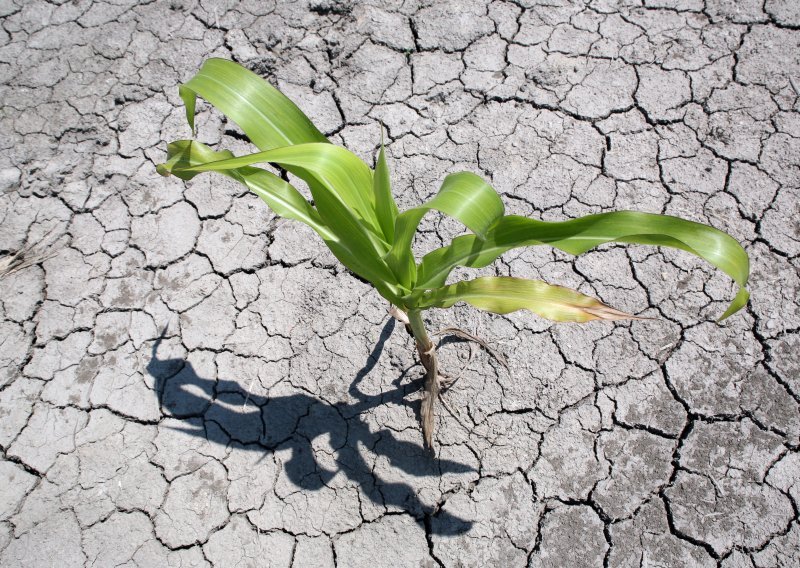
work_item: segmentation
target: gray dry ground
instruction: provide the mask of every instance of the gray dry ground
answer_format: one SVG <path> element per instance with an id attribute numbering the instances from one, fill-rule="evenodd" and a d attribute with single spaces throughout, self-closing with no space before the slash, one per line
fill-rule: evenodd
<path id="1" fill-rule="evenodd" d="M 55 256 L 0 281 L 0 565 L 23 566 L 669 566 L 800 566 L 800 228 L 800 4 L 792 0 L 673 0 L 560 2 L 528 6 L 524 0 L 364 3 L 161 0 L 155 2 L 4 0 L 0 3 L 0 252 L 45 239 Z M 432 326 L 458 325 L 488 338 L 509 357 L 509 373 L 480 352 L 446 398 L 461 421 L 440 410 L 435 460 L 423 453 L 417 422 L 419 376 L 408 335 L 388 321 L 384 301 L 344 270 L 305 227 L 275 219 L 258 198 L 217 177 L 203 176 L 188 184 L 154 174 L 167 140 L 189 137 L 176 87 L 211 56 L 233 58 L 272 80 L 334 139 L 372 163 L 383 121 L 396 193 L 403 209 L 432 195 L 447 172 L 466 169 L 489 177 L 512 213 L 557 220 L 617 208 L 669 213 L 714 224 L 744 242 L 752 259 L 752 303 L 722 326 L 714 322 L 734 290 L 726 277 L 686 254 L 645 248 L 606 247 L 577 259 L 542 247 L 508 254 L 489 273 L 539 277 L 595 294 L 613 306 L 658 318 L 630 324 L 553 325 L 526 313 L 499 318 L 464 308 L 430 314 Z M 242 153 L 251 149 L 235 127 L 204 105 L 199 118 L 201 140 Z M 461 230 L 431 215 L 423 223 L 419 251 L 430 250 Z M 454 374 L 466 361 L 466 345 L 445 340 L 441 362 Z"/>

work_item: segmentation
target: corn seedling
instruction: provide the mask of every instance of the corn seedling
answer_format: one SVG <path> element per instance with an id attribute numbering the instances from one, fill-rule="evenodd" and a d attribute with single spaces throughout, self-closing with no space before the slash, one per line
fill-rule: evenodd
<path id="1" fill-rule="evenodd" d="M 259 152 L 237 157 L 227 150 L 216 151 L 196 140 L 181 140 L 169 143 L 167 161 L 157 167 L 159 173 L 187 180 L 202 172 L 217 172 L 241 183 L 265 201 L 278 216 L 300 221 L 313 229 L 342 264 L 369 283 L 394 307 L 392 314 L 404 323 L 415 339 L 418 354 L 425 371 L 421 415 L 425 445 L 432 447 L 434 408 L 442 387 L 434 344 L 426 330 L 421 313 L 430 308 L 448 308 L 460 301 L 493 313 L 504 314 L 524 309 L 557 322 L 580 322 L 637 318 L 576 291 L 541 281 L 510 277 L 480 277 L 448 284 L 448 276 L 455 267 L 485 268 L 505 252 L 522 246 L 549 245 L 576 256 L 605 243 L 615 242 L 663 246 L 680 249 L 698 256 L 729 275 L 740 289 L 720 319 L 730 316 L 745 305 L 749 296 L 745 288 L 749 274 L 749 259 L 743 248 L 730 236 L 712 227 L 669 216 L 627 211 L 596 214 L 561 222 L 548 222 L 507 214 L 499 194 L 474 173 L 462 172 L 447 175 L 435 197 L 420 205 L 400 213 L 391 193 L 389 171 L 382 143 L 374 169 L 343 147 L 332 145 L 294 103 L 260 77 L 233 62 L 212 58 L 179 90 L 193 134 L 196 99 L 199 95 L 240 127 Z M 412 253 L 412 243 L 420 220 L 432 209 L 454 218 L 470 231 L 417 260 Z M 283 168 L 308 185 L 313 203 L 280 176 L 253 164 L 270 164 Z"/>

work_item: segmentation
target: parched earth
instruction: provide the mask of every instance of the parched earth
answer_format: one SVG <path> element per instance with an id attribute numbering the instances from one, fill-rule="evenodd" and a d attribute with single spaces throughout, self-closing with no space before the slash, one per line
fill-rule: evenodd
<path id="1" fill-rule="evenodd" d="M 2 0 L 0 12 L 0 252 L 27 251 L 33 266 L 0 279 L 0 566 L 297 566 L 662 566 L 783 567 L 800 565 L 800 8 L 794 0 L 671 0 L 374 2 L 157 0 L 153 2 Z M 540 278 L 593 294 L 616 308 L 656 318 L 632 323 L 555 325 L 523 312 L 501 318 L 461 307 L 429 313 L 432 329 L 456 325 L 489 339 L 509 359 L 510 369 L 448 337 L 439 345 L 444 368 L 462 378 L 444 395 L 453 415 L 440 406 L 435 456 L 424 452 L 417 421 L 420 373 L 408 334 L 388 318 L 382 298 L 342 268 L 307 228 L 275 218 L 259 199 L 220 177 L 202 176 L 187 184 L 155 175 L 167 141 L 190 136 L 176 87 L 212 56 L 237 60 L 279 86 L 333 139 L 372 163 L 384 123 L 393 184 L 402 209 L 431 196 L 447 173 L 465 169 L 485 176 L 502 193 L 508 212 L 555 220 L 615 209 L 661 212 L 710 223 L 744 242 L 752 261 L 751 304 L 723 324 L 714 323 L 735 291 L 727 277 L 685 253 L 642 247 L 607 246 L 576 259 L 543 247 L 509 253 L 486 273 Z M 241 154 L 253 150 L 239 131 L 208 106 L 200 106 L 198 138 Z M 463 229 L 430 214 L 416 243 L 421 253 L 440 245 Z"/>

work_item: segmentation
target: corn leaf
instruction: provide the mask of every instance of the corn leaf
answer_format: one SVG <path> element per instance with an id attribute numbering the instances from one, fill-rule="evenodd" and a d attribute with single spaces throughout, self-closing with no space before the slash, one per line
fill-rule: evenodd
<path id="1" fill-rule="evenodd" d="M 454 267 L 461 266 L 480 268 L 486 266 L 508 250 L 524 246 L 546 244 L 576 255 L 581 254 L 603 243 L 617 242 L 665 246 L 684 250 L 704 259 L 730 276 L 741 287 L 720 320 L 724 319 L 742 308 L 750 296 L 745 288 L 749 275 L 749 258 L 737 241 L 725 233 L 705 225 L 669 216 L 625 211 L 592 215 L 563 222 L 546 222 L 515 216 L 505 216 L 491 229 L 483 240 L 473 235 L 466 235 L 455 238 L 449 245 L 433 251 L 425 256 L 419 265 L 415 293 L 419 294 L 428 289 L 442 287 Z"/>
<path id="2" fill-rule="evenodd" d="M 338 259 L 354 273 L 371 282 L 386 299 L 397 304 L 398 299 L 405 291 L 394 285 L 391 273 L 372 248 L 367 248 L 368 241 L 349 238 L 346 232 L 343 239 L 340 230 L 334 230 L 324 222 L 319 214 L 295 188 L 277 176 L 263 169 L 246 165 L 235 168 L 220 169 L 219 172 L 240 182 L 260 197 L 280 216 L 301 221 L 317 232 Z M 228 151 L 216 152 L 198 141 L 184 140 L 168 144 L 168 160 L 157 168 L 162 175 L 175 175 L 187 181 L 202 171 L 202 166 L 211 163 L 218 163 L 222 160 L 231 161 L 232 154 Z"/>
<path id="3" fill-rule="evenodd" d="M 331 236 L 327 227 L 322 221 L 318 213 L 311 205 L 295 188 L 272 173 L 262 169 L 251 167 L 242 167 L 237 169 L 220 172 L 242 183 L 264 200 L 275 213 L 282 217 L 300 221 L 308 225 L 318 232 L 323 231 L 326 239 Z M 191 168 L 210 162 L 214 162 L 231 158 L 233 154 L 226 150 L 218 152 L 199 142 L 192 140 L 181 140 L 170 143 L 167 148 L 168 158 L 166 163 L 157 166 L 157 171 L 163 175 L 174 175 L 186 181 L 201 173 Z"/>
<path id="4" fill-rule="evenodd" d="M 596 299 L 565 287 L 550 285 L 542 281 L 508 277 L 482 277 L 427 291 L 420 300 L 422 308 L 447 308 L 462 300 L 480 309 L 500 314 L 505 314 L 519 310 L 525 309 L 550 320 L 561 322 L 584 322 L 596 319 L 616 320 L 621 319 L 639 319 L 634 316 L 611 308 Z"/>
<path id="5" fill-rule="evenodd" d="M 358 269 L 351 263 L 346 266 L 374 284 L 378 280 L 389 282 L 396 280 L 383 258 L 389 246 L 379 237 L 376 227 L 377 221 L 365 220 L 352 205 L 356 204 L 374 213 L 363 201 L 367 199 L 371 185 L 371 172 L 363 162 L 344 149 L 333 145 L 313 143 L 292 146 L 194 166 L 189 171 L 227 171 L 254 163 L 268 161 L 276 163 L 299 175 L 308 185 L 321 218 L 340 244 L 350 250 L 358 260 Z"/>
<path id="6" fill-rule="evenodd" d="M 225 171 L 256 163 L 274 163 L 286 169 L 299 177 L 309 185 L 320 213 L 328 225 L 334 226 L 325 207 L 329 199 L 319 194 L 329 191 L 334 199 L 344 205 L 376 235 L 382 235 L 377 219 L 372 195 L 372 173 L 367 165 L 348 150 L 331 144 L 311 143 L 275 149 L 198 165 L 189 170 L 194 172 L 209 171 Z"/>
<path id="7" fill-rule="evenodd" d="M 375 204 L 375 211 L 383 234 L 386 241 L 390 244 L 394 242 L 394 232 L 395 222 L 398 215 L 398 209 L 391 192 L 390 175 L 384 152 L 383 140 L 381 140 L 381 145 L 374 171 L 373 178 L 373 192 Z"/>
<path id="8" fill-rule="evenodd" d="M 387 261 L 400 283 L 407 287 L 413 286 L 416 276 L 416 267 L 411 247 L 412 241 L 422 217 L 430 210 L 437 210 L 456 219 L 476 234 L 471 236 L 479 240 L 485 238 L 488 230 L 504 214 L 504 206 L 497 192 L 480 177 L 470 172 L 459 172 L 447 176 L 443 182 L 439 192 L 430 200 L 421 206 L 406 211 L 397 216 L 392 247 L 387 256 Z"/>
<path id="9" fill-rule="evenodd" d="M 231 61 L 215 58 L 205 61 L 198 73 L 178 89 L 185 106 L 187 120 L 194 133 L 195 100 L 198 95 L 210 103 L 241 128 L 253 143 L 262 150 L 297 144 L 316 142 L 327 142 L 327 138 L 317 129 L 306 115 L 289 99 L 256 74 Z"/>

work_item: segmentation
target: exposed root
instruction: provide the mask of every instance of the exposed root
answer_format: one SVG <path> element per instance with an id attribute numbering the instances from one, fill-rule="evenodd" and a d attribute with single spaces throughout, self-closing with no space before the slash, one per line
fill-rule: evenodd
<path id="1" fill-rule="evenodd" d="M 440 401 L 444 407 L 448 412 L 467 432 L 471 432 L 472 428 L 465 423 L 460 417 L 451 407 L 444 397 L 440 395 Z"/>
<path id="2" fill-rule="evenodd" d="M 6 255 L 0 258 L 0 278 L 24 269 L 38 264 L 56 255 L 58 251 L 55 249 L 46 250 L 50 245 L 46 242 L 53 233 L 52 229 L 38 242 L 29 243 L 24 246 L 15 253 Z"/>
<path id="3" fill-rule="evenodd" d="M 453 335 L 478 344 L 498 362 L 502 366 L 508 371 L 509 369 L 508 363 L 504 355 L 495 349 L 485 340 L 459 328 L 453 327 L 447 327 L 432 333 L 431 335 Z"/>
<path id="4" fill-rule="evenodd" d="M 450 389 L 464 374 L 474 357 L 475 352 L 473 344 L 469 343 L 469 354 L 467 362 L 464 365 L 461 370 L 454 378 L 440 373 L 441 392 L 443 393 Z"/>
<path id="5" fill-rule="evenodd" d="M 397 320 L 405 325 L 407 330 L 414 338 L 420 360 L 425 370 L 420 418 L 423 435 L 424 443 L 428 449 L 433 450 L 433 439 L 436 401 L 440 400 L 446 409 L 466 430 L 471 432 L 471 429 L 449 405 L 442 395 L 447 389 L 451 388 L 463 375 L 474 357 L 474 347 L 471 343 L 467 362 L 456 377 L 443 377 L 439 372 L 435 345 L 426 332 L 419 310 L 411 310 L 406 313 L 394 306 L 389 306 L 389 314 Z M 508 364 L 504 356 L 489 345 L 487 341 L 461 329 L 453 327 L 448 327 L 438 331 L 431 335 L 453 335 L 479 345 L 508 371 Z"/>

